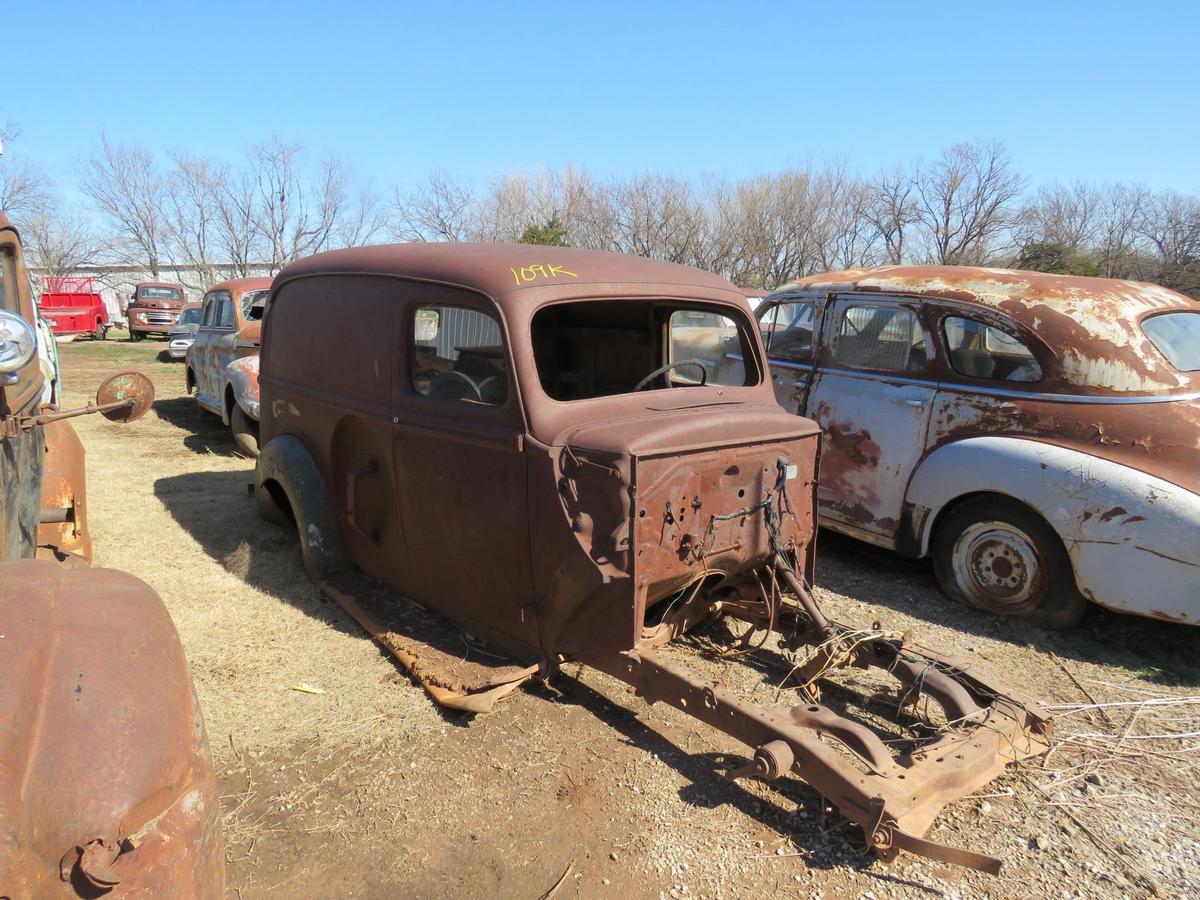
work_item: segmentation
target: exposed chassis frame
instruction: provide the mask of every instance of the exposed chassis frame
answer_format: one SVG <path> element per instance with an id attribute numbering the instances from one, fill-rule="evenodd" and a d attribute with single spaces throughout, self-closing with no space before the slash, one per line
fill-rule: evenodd
<path id="1" fill-rule="evenodd" d="M 861 830 L 878 857 L 889 862 L 903 849 L 931 859 L 997 874 L 1002 863 L 994 857 L 929 841 L 922 837 L 944 806 L 998 777 L 1008 764 L 1047 752 L 1053 728 L 1048 712 L 1003 685 L 971 670 L 970 665 L 912 644 L 907 638 L 869 637 L 826 620 L 802 584 L 782 564 L 777 571 L 792 588 L 791 596 L 778 594 L 773 615 L 753 601 L 719 600 L 711 604 L 711 613 L 724 613 L 782 635 L 789 650 L 808 644 L 817 650 L 801 677 L 813 684 L 830 669 L 848 666 L 877 667 L 889 672 L 903 686 L 902 701 L 909 704 L 924 696 L 941 707 L 949 724 L 940 733 L 910 752 L 894 755 L 874 732 L 815 701 L 785 709 L 765 709 L 660 657 L 649 647 L 579 659 L 631 685 L 648 702 L 662 701 L 755 748 L 753 760 L 730 776 L 772 779 L 791 772 L 809 784 Z"/>

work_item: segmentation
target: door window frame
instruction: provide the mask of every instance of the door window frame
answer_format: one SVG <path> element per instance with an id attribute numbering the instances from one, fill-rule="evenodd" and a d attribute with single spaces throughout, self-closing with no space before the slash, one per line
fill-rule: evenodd
<path id="1" fill-rule="evenodd" d="M 822 336 L 819 363 L 821 369 L 868 377 L 899 381 L 904 380 L 936 385 L 936 365 L 940 356 L 936 336 L 927 325 L 921 303 L 889 295 L 836 294 L 829 297 L 821 329 Z M 840 326 L 847 309 L 855 307 L 871 307 L 903 309 L 914 317 L 924 339 L 926 357 L 923 367 L 915 370 L 882 369 L 850 365 L 837 359 L 837 345 L 840 338 Z"/>

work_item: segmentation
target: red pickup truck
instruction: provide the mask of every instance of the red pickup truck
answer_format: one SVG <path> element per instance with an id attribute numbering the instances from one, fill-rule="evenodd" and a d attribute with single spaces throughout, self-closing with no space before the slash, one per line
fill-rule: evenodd
<path id="1" fill-rule="evenodd" d="M 97 340 L 104 340 L 110 325 L 108 313 L 101 294 L 97 291 L 92 277 L 59 276 L 44 276 L 43 287 L 38 303 L 40 315 L 48 323 L 54 335 L 90 335 Z"/>

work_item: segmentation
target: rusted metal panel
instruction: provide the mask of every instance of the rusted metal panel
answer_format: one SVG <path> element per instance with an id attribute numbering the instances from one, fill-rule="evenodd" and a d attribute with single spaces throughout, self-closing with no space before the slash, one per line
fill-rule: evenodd
<path id="1" fill-rule="evenodd" d="M 87 526 L 85 455 L 83 445 L 69 421 L 58 420 L 42 426 L 41 433 L 45 443 L 45 459 L 42 477 L 41 508 L 38 530 L 38 555 L 52 560 L 90 562 L 92 555 L 91 539 Z"/>
<path id="2" fill-rule="evenodd" d="M 1180 372 L 1167 365 L 1139 326 L 1146 316 L 1170 310 L 1200 311 L 1200 303 L 1178 293 L 1150 283 L 990 268 L 943 266 L 889 266 L 822 274 L 799 279 L 780 290 L 792 287 L 836 293 L 855 292 L 949 300 L 1002 314 L 1036 334 L 1051 352 L 1045 380 L 1037 390 L 1095 394 L 1153 394 L 1200 390 L 1200 372 Z"/>
<path id="3" fill-rule="evenodd" d="M 146 585 L 131 576 L 111 570 L 69 569 L 48 561 L 0 562 L 0 626 L 8 649 L 0 679 L 0 863 L 6 895 L 48 897 L 96 896 L 98 886 L 113 885 L 108 896 L 222 896 L 224 876 L 217 790 L 202 721 L 179 640 L 162 602 Z"/>

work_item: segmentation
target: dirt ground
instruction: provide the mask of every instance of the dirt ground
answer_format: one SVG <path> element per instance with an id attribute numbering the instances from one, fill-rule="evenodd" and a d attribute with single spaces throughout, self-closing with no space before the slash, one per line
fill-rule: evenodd
<path id="1" fill-rule="evenodd" d="M 531 684 L 480 718 L 442 712 L 339 608 L 325 601 L 303 574 L 295 534 L 257 519 L 250 493 L 253 463 L 237 455 L 228 430 L 185 395 L 182 364 L 165 361 L 164 343 L 112 341 L 61 346 L 67 404 L 84 402 L 103 376 L 131 365 L 153 378 L 159 394 L 146 419 L 123 428 L 93 416 L 75 420 L 88 451 L 89 503 L 96 564 L 130 570 L 158 590 L 174 618 L 190 660 L 221 782 L 230 896 L 351 897 L 768 897 L 1103 897 L 1200 895 L 1200 789 L 1200 671 L 1195 630 L 1095 611 L 1078 630 L 1059 635 L 1018 622 L 998 621 L 949 603 L 937 592 L 929 568 L 834 536 L 821 535 L 818 597 L 834 619 L 913 632 L 924 645 L 970 659 L 1060 710 L 1058 742 L 1048 759 L 1031 761 L 945 811 L 929 834 L 933 839 L 1001 857 L 1005 869 L 995 878 L 903 855 L 890 867 L 863 853 L 862 839 L 800 781 L 729 782 L 722 773 L 743 760 L 740 746 L 668 707 L 649 706 L 612 679 L 571 664 L 547 684 Z M 778 679 L 769 647 L 741 663 L 720 661 L 684 645 L 672 657 L 772 704 Z"/>

